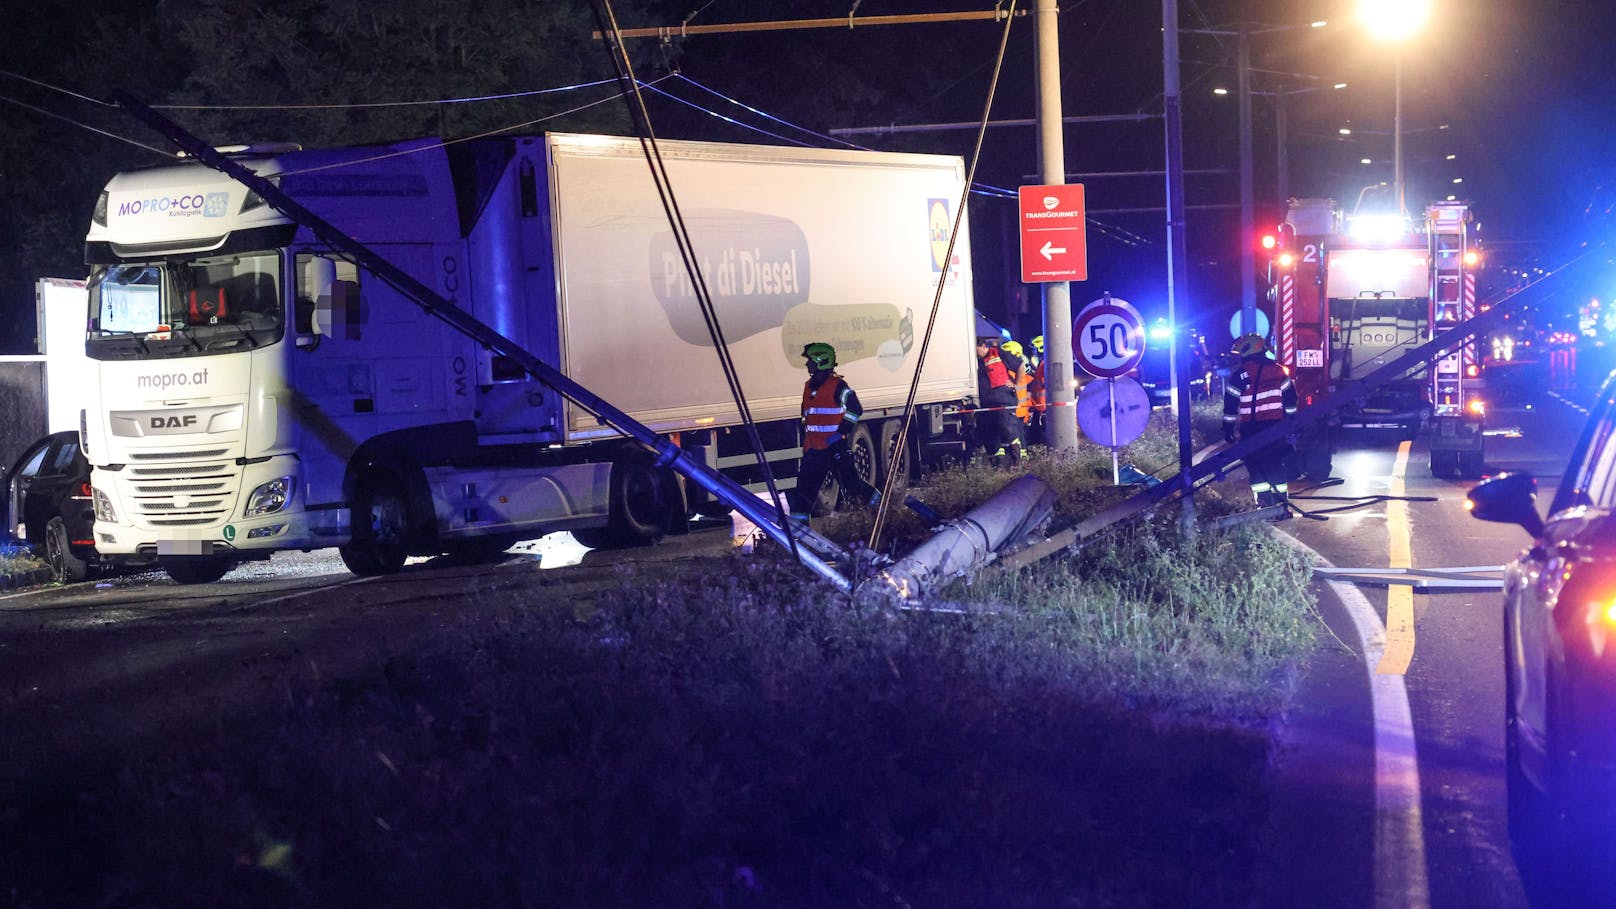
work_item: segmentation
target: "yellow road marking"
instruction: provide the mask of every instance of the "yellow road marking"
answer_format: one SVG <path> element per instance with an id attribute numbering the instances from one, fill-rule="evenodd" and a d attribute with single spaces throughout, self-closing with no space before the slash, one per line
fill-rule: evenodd
<path id="1" fill-rule="evenodd" d="M 1390 585 L 1387 591 L 1386 642 L 1382 657 L 1376 668 L 1376 674 L 1405 675 L 1414 653 L 1415 635 L 1412 587 L 1404 585 Z M 1399 447 L 1392 470 L 1389 493 L 1392 498 L 1387 504 L 1388 564 L 1390 568 L 1411 569 L 1411 531 L 1407 502 L 1401 499 L 1405 494 L 1405 477 L 1411 442 L 1403 441 Z"/>

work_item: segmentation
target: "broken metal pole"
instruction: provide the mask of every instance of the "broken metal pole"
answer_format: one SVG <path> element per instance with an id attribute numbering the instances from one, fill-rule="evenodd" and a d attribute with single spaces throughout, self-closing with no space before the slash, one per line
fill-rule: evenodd
<path id="1" fill-rule="evenodd" d="M 405 295 L 413 303 L 487 349 L 510 359 L 533 377 L 600 418 L 603 422 L 656 453 L 655 464 L 683 475 L 750 520 L 815 573 L 844 591 L 851 590 L 851 583 L 833 564 L 852 558 L 841 546 L 802 527 L 789 531 L 781 525 L 779 515 L 749 491 L 696 460 L 674 444 L 438 294 L 399 267 L 301 205 L 270 181 L 213 149 L 210 145 L 128 94 L 120 92 L 119 103 L 191 156 L 248 187 L 284 216 L 310 229 L 321 241 L 346 254 Z"/>
<path id="2" fill-rule="evenodd" d="M 1048 519 L 1059 497 L 1042 479 L 1028 475 L 1018 478 L 963 517 L 947 523 L 927 541 L 903 558 L 882 570 L 860 586 L 859 594 L 862 599 L 877 601 L 894 599 L 908 601 L 923 599 L 940 585 L 986 566 L 1004 546 L 1023 539 Z"/>

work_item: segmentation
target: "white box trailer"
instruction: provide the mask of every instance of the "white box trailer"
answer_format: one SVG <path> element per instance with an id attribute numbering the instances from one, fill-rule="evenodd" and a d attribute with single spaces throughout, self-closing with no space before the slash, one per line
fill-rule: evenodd
<path id="1" fill-rule="evenodd" d="M 231 179 L 195 163 L 116 175 L 101 196 L 88 238 L 91 320 L 86 344 L 101 398 L 86 433 L 98 497 L 97 547 L 113 560 L 160 560 L 178 580 L 212 580 L 236 561 L 286 549 L 336 545 L 358 573 L 396 570 L 406 554 L 486 550 L 561 528 L 599 544 L 647 541 L 676 528 L 702 501 L 611 428 L 412 304 L 378 277 L 349 262 Z M 638 139 L 555 134 L 446 144 L 424 139 L 391 146 L 326 150 L 244 149 L 240 160 L 302 204 L 609 402 L 757 489 L 762 476 L 738 427 L 741 421 Z M 794 473 L 805 342 L 829 341 L 868 412 L 853 442 L 867 476 L 963 447 L 956 410 L 976 390 L 968 233 L 946 262 L 947 237 L 963 190 L 964 163 L 952 157 L 666 141 L 659 148 L 748 405 L 787 488 Z M 920 381 L 914 447 L 901 459 L 890 448 L 940 281 L 941 309 Z"/>

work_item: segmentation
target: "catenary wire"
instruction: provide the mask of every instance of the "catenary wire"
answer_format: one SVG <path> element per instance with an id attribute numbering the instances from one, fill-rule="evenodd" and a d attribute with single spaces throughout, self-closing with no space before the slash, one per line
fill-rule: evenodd
<path id="1" fill-rule="evenodd" d="M 643 132 L 640 143 L 683 261 L 739 413 L 763 475 L 771 503 L 774 507 L 794 558 L 800 558 L 796 538 L 757 427 L 751 415 L 738 374 L 696 255 L 694 246 L 676 199 L 644 98 L 622 39 L 611 0 L 599 0 L 594 10 L 601 33 L 611 36 L 607 47 L 623 87 L 622 94 Z"/>
<path id="2" fill-rule="evenodd" d="M 985 138 L 1011 29 L 1014 22 L 1017 0 L 1010 0 L 1009 9 L 1001 35 L 996 59 L 983 108 L 974 148 L 965 179 L 965 187 L 959 200 L 926 328 L 918 352 L 914 376 L 911 382 L 893 448 L 895 460 L 902 464 L 914 415 L 914 407 L 929 346 L 932 339 L 958 238 Z M 890 511 L 896 480 L 896 470 L 888 468 L 868 542 L 869 549 L 877 550 L 884 525 Z"/>

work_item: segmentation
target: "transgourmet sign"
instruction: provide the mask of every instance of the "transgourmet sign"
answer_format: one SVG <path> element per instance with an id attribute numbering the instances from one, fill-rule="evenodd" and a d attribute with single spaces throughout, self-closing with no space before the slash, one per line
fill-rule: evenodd
<path id="1" fill-rule="evenodd" d="M 1085 210 L 1084 184 L 1021 186 L 1018 191 L 1022 283 L 1081 281 L 1087 280 Z"/>

